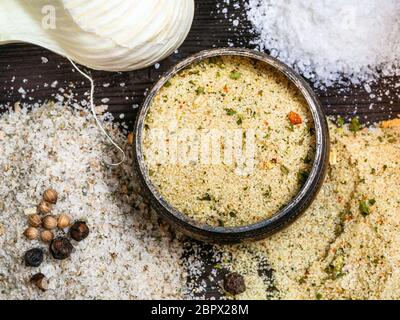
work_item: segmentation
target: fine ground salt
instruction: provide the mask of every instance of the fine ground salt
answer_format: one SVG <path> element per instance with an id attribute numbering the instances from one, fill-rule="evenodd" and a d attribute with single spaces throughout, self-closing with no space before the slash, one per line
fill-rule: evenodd
<path id="1" fill-rule="evenodd" d="M 253 25 L 254 30 L 258 35 L 254 43 L 259 50 L 270 50 L 272 55 L 292 66 L 304 76 L 314 82 L 317 87 L 328 86 L 338 83 L 349 82 L 355 84 L 374 80 L 380 72 L 384 75 L 392 75 L 400 73 L 400 2 L 396 0 L 339 0 L 335 1 L 325 0 L 249 0 L 246 5 L 247 17 Z"/>

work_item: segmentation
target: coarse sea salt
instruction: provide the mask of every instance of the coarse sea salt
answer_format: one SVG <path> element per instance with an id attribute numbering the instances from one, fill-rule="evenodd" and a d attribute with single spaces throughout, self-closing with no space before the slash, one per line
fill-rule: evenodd
<path id="1" fill-rule="evenodd" d="M 132 156 L 128 154 L 125 162 L 119 168 L 110 169 L 100 161 L 110 152 L 104 137 L 88 112 L 73 109 L 60 103 L 49 103 L 39 108 L 23 107 L 0 115 L 0 131 L 3 137 L 0 141 L 0 166 L 2 173 L 0 184 L 0 299 L 157 299 L 182 298 L 186 275 L 180 259 L 183 251 L 183 245 L 173 238 L 165 224 L 161 223 L 136 191 L 138 187 L 132 171 Z M 22 236 L 26 226 L 26 214 L 34 211 L 35 204 L 40 200 L 44 190 L 50 187 L 56 189 L 61 197 L 51 213 L 56 214 L 67 213 L 73 220 L 80 219 L 87 220 L 90 230 L 89 237 L 80 243 L 74 242 L 75 250 L 69 259 L 61 263 L 51 258 L 45 244 L 38 241 L 28 241 Z M 33 270 L 20 263 L 25 251 L 37 247 L 45 249 L 45 259 L 41 266 Z M 36 272 L 43 272 L 49 280 L 49 291 L 41 292 L 27 281 Z M 127 147 L 127 139 L 114 127 L 109 124 L 107 129 L 121 146 Z M 63 231 L 57 231 L 60 236 Z"/>
<path id="2" fill-rule="evenodd" d="M 247 11 L 247 17 L 252 24 L 254 30 L 258 35 L 254 43 L 259 50 L 268 50 L 274 56 L 293 67 L 304 76 L 314 82 L 316 87 L 330 86 L 339 83 L 349 83 L 356 84 L 373 81 L 379 74 L 388 75 L 400 74 L 400 2 L 396 0 L 347 0 L 249 0 L 245 7 Z"/>

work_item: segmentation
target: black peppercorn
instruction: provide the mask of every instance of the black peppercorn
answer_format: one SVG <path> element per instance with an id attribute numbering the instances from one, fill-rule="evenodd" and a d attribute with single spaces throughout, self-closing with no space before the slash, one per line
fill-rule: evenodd
<path id="1" fill-rule="evenodd" d="M 81 241 L 85 239 L 89 234 L 89 229 L 87 225 L 84 221 L 77 221 L 71 226 L 70 230 L 70 234 L 71 238 L 77 241 Z"/>
<path id="2" fill-rule="evenodd" d="M 54 259 L 61 260 L 67 259 L 70 255 L 72 253 L 73 247 L 69 240 L 66 238 L 62 237 L 58 237 L 51 241 L 50 246 L 50 251 Z"/>
<path id="3" fill-rule="evenodd" d="M 33 248 L 35 249 L 31 249 L 26 252 L 24 257 L 26 266 L 34 267 L 38 267 L 43 261 L 43 257 L 44 255 L 42 249 L 38 248 Z"/>
<path id="4" fill-rule="evenodd" d="M 224 290 L 233 295 L 237 295 L 242 293 L 246 291 L 246 287 L 245 282 L 243 276 L 238 273 L 234 272 L 233 273 L 229 273 L 225 276 L 224 281 Z"/>

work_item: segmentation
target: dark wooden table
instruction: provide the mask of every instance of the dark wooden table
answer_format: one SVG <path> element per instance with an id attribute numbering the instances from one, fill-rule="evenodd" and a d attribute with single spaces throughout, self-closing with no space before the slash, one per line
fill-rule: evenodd
<path id="1" fill-rule="evenodd" d="M 95 100 L 96 104 L 101 104 L 102 98 L 109 98 L 109 109 L 118 120 L 121 113 L 125 114 L 124 120 L 128 125 L 132 126 L 136 113 L 134 106 L 142 104 L 145 92 L 160 76 L 164 72 L 177 62 L 186 57 L 201 50 L 216 47 L 227 47 L 231 41 L 238 47 L 245 47 L 252 48 L 251 41 L 255 36 L 250 30 L 250 24 L 246 21 L 244 13 L 238 9 L 234 9 L 233 5 L 239 2 L 243 4 L 244 0 L 231 0 L 229 12 L 242 17 L 240 25 L 236 27 L 222 14 L 217 14 L 217 0 L 196 0 L 196 8 L 195 19 L 189 36 L 178 52 L 160 63 L 160 68 L 150 67 L 144 70 L 121 73 L 115 73 L 87 70 L 95 80 L 96 85 Z M 87 99 L 84 93 L 89 90 L 89 83 L 75 71 L 67 60 L 42 48 L 27 44 L 14 44 L 0 47 L 0 105 L 11 104 L 19 101 L 31 103 L 51 100 L 60 88 L 66 88 L 70 85 L 74 86 L 73 91 L 78 100 Z M 348 87 L 336 87 L 316 92 L 320 98 L 327 115 L 340 115 L 349 118 L 354 116 L 355 110 L 362 121 L 377 121 L 395 117 L 400 113 L 400 87 L 396 89 L 396 83 L 400 83 L 400 77 L 382 77 L 371 87 L 376 96 L 373 100 L 363 87 L 354 86 Z M 209 289 L 207 296 L 213 296 L 218 295 L 215 283 L 210 283 L 207 277 L 213 263 L 211 260 L 203 278 L 207 281 Z M 209 246 L 204 246 L 204 259 L 210 261 Z M 18 89 L 22 87 L 27 93 L 24 99 Z M 49 59 L 48 63 L 42 63 L 42 57 Z M 56 81 L 59 83 L 55 87 L 49 86 Z M 109 83 L 109 87 L 103 87 L 104 83 Z"/>
<path id="2" fill-rule="evenodd" d="M 254 37 L 250 30 L 250 24 L 246 21 L 244 13 L 232 7 L 235 2 L 239 2 L 243 4 L 243 0 L 235 0 L 231 1 L 229 12 L 242 17 L 240 25 L 236 27 L 222 14 L 217 14 L 217 0 L 196 0 L 196 8 L 195 19 L 190 34 L 178 53 L 174 54 L 160 63 L 160 69 L 152 67 L 143 70 L 121 73 L 113 73 L 97 71 L 90 71 L 97 85 L 96 94 L 96 103 L 100 105 L 103 98 L 109 98 L 109 110 L 117 116 L 121 113 L 125 114 L 124 121 L 131 125 L 135 117 L 136 111 L 132 106 L 140 104 L 144 97 L 144 93 L 159 78 L 161 74 L 183 58 L 204 49 L 215 47 L 226 47 L 230 41 L 239 47 L 252 47 L 249 43 Z M 84 99 L 83 93 L 89 89 L 89 83 L 82 78 L 78 73 L 73 71 L 69 62 L 63 58 L 42 48 L 27 44 L 4 45 L 0 49 L 0 104 L 13 103 L 20 101 L 32 103 L 47 100 L 56 93 L 59 87 L 66 87 L 71 83 L 75 84 L 74 92 L 79 99 Z M 400 81 L 400 77 L 382 77 L 371 87 L 377 95 L 374 99 L 361 87 L 337 87 L 318 92 L 326 114 L 352 116 L 356 109 L 362 121 L 376 121 L 397 116 L 400 112 L 400 88 L 395 89 L 395 83 Z M 24 100 L 18 91 L 21 87 L 28 92 Z M 44 86 L 58 80 L 58 87 Z M 41 57 L 47 57 L 50 61 L 44 65 L 41 61 Z M 109 87 L 103 87 L 103 83 L 110 83 Z M 373 109 L 369 108 L 373 102 Z M 126 83 L 122 88 L 121 83 Z M 390 94 L 386 95 L 388 89 Z"/>

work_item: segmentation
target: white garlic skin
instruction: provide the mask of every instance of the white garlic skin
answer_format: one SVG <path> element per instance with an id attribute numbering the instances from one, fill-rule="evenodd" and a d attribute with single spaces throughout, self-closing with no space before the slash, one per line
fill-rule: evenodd
<path id="1" fill-rule="evenodd" d="M 55 0 L 51 2 L 44 0 L 27 1 L 23 0 L 0 1 L 0 44 L 16 42 L 28 42 L 44 47 L 61 55 L 67 56 L 76 62 L 94 69 L 109 71 L 126 71 L 140 69 L 152 65 L 173 53 L 184 41 L 191 27 L 194 14 L 194 0 Z"/>

